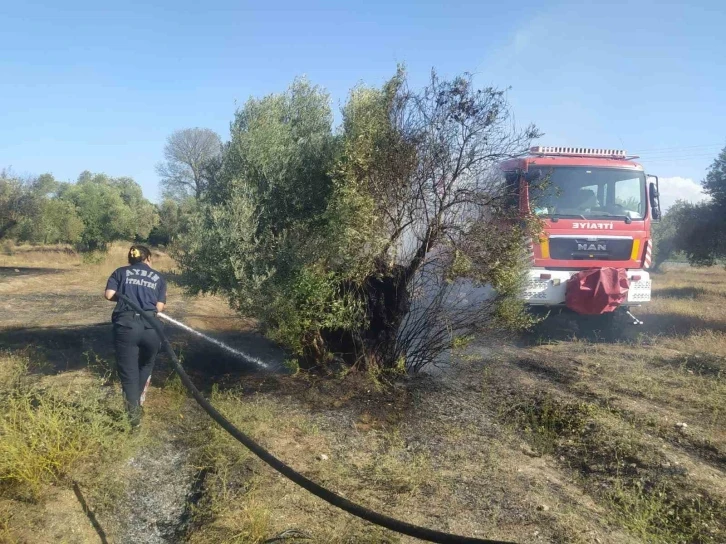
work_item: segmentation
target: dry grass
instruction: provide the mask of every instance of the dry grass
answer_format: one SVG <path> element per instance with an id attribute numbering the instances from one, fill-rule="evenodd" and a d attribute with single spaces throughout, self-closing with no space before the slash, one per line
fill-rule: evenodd
<path id="1" fill-rule="evenodd" d="M 646 332 L 653 335 L 670 337 L 670 345 L 677 345 L 679 340 L 699 332 L 715 332 L 726 333 L 726 271 L 721 267 L 706 269 L 696 269 L 688 267 L 674 267 L 665 273 L 654 276 L 654 301 L 645 308 L 642 314 L 646 320 Z M 725 346 L 723 338 L 719 347 Z"/>
<path id="2" fill-rule="evenodd" d="M 53 542 L 97 542 L 98 536 L 92 528 L 72 489 L 73 482 L 81 482 L 97 510 L 104 509 L 104 501 L 123 493 L 121 483 L 106 471 L 129 455 L 138 445 L 138 441 L 128 436 L 128 426 L 122 415 L 120 399 L 116 397 L 109 398 L 94 377 L 86 372 L 75 372 L 56 377 L 35 374 L 47 366 L 31 351 L 24 353 L 0 353 L 0 542 L 36 543 Z"/>
<path id="3" fill-rule="evenodd" d="M 343 445 L 339 431 L 334 433 L 320 418 L 308 414 L 295 403 L 264 395 L 246 396 L 235 390 L 213 393 L 212 402 L 239 427 L 306 475 L 346 496 L 384 510 L 398 503 L 405 503 L 420 493 L 422 486 L 431 482 L 430 462 L 425 455 L 408 451 L 400 435 L 394 431 L 366 433 Z M 197 526 L 190 536 L 190 542 L 261 542 L 290 530 L 298 530 L 310 536 L 314 542 L 398 542 L 397 536 L 374 528 L 326 504 L 283 478 L 253 457 L 223 430 L 214 426 L 205 437 L 204 461 L 210 472 L 207 477 L 205 498 L 197 511 Z"/>
<path id="4" fill-rule="evenodd" d="M 58 245 L 36 246 L 24 244 L 22 245 L 17 245 L 10 241 L 5 241 L 0 249 L 0 256 L 4 266 L 13 266 L 20 267 L 53 265 L 58 268 L 69 267 L 76 265 L 78 261 L 78 254 L 70 245 Z"/>
<path id="5" fill-rule="evenodd" d="M 126 244 L 115 244 L 107 255 L 82 256 L 65 247 L 12 246 L 5 244 L 0 253 L 0 330 L 2 334 L 0 357 L 0 542 L 97 542 L 98 536 L 91 527 L 71 487 L 71 482 L 80 482 L 96 510 L 113 507 L 113 503 L 123 495 L 123 482 L 113 472 L 139 446 L 141 437 L 129 435 L 117 389 L 105 387 L 112 369 L 108 355 L 96 353 L 87 339 L 98 337 L 97 322 L 108 322 L 112 306 L 100 298 L 106 279 L 113 269 L 125 263 Z M 156 261 L 168 265 L 169 258 L 161 256 Z M 108 343 L 103 332 L 97 340 Z"/>
<path id="6" fill-rule="evenodd" d="M 80 255 L 67 248 L 23 246 L 14 249 L 11 255 L 0 253 L 0 327 L 45 327 L 65 323 L 82 324 L 95 323 L 108 320 L 112 306 L 101 297 L 108 278 L 115 269 L 127 264 L 126 255 L 130 244 L 117 242 L 110 246 L 108 253 Z M 153 266 L 164 271 L 174 270 L 174 263 L 168 255 L 154 252 Z M 178 289 L 172 285 L 169 294 L 170 298 L 178 293 Z"/>
<path id="7" fill-rule="evenodd" d="M 0 266 L 23 268 L 27 267 L 68 269 L 81 267 L 90 272 L 99 272 L 107 276 L 117 267 L 126 264 L 126 255 L 131 242 L 114 242 L 109 247 L 107 252 L 95 252 L 84 254 L 80 254 L 70 246 L 65 245 L 45 246 L 21 245 L 6 244 L 0 252 Z M 164 270 L 171 270 L 175 268 L 175 262 L 165 253 L 153 250 L 153 258 L 154 266 Z"/>
<path id="8" fill-rule="evenodd" d="M 109 536 L 119 531 L 123 521 L 119 516 L 130 499 L 127 486 L 136 473 L 128 461 L 143 450 L 156 447 L 156 441 L 168 438 L 164 433 L 166 427 L 178 424 L 182 406 L 188 399 L 176 380 L 168 380 L 167 387 L 152 390 L 151 412 L 158 422 L 142 428 L 140 432 L 131 432 L 125 416 L 118 387 L 105 387 L 95 374 L 85 369 L 54 374 L 36 373 L 48 366 L 31 354 L 0 354 L 0 498 L 0 542 L 16 542 L 26 544 L 44 544 L 48 542 L 96 543 L 100 535 L 90 526 L 88 517 L 74 491 L 74 486 L 80 486 L 87 504 Z"/>
<path id="9" fill-rule="evenodd" d="M 726 482 L 722 468 L 726 458 L 726 292 L 726 272 L 722 269 L 694 269 L 682 266 L 654 276 L 654 303 L 636 312 L 645 322 L 641 329 L 632 328 L 619 343 L 592 342 L 567 335 L 527 349 L 509 349 L 487 376 L 486 386 L 500 415 L 538 451 L 551 455 L 579 478 L 581 485 L 607 509 L 613 522 L 624 527 L 641 542 L 692 542 L 713 543 L 726 541 Z"/>
<path id="10" fill-rule="evenodd" d="M 46 485 L 70 476 L 82 462 L 84 469 L 119 450 L 124 432 L 128 430 L 119 410 L 113 412 L 98 387 L 90 388 L 87 378 L 81 376 L 64 386 L 38 387 L 36 383 L 31 384 L 27 372 L 32 363 L 28 359 L 14 355 L 1 355 L 0 362 L 3 372 L 0 396 L 0 478 L 3 494 L 37 499 Z"/>
<path id="11" fill-rule="evenodd" d="M 298 471 L 355 501 L 406 521 L 457 533 L 528 543 L 725 542 L 726 383 L 726 271 L 675 268 L 654 277 L 654 303 L 637 312 L 646 322 L 618 343 L 595 342 L 564 335 L 541 344 L 522 347 L 476 343 L 461 349 L 459 369 L 435 378 L 400 380 L 395 389 L 377 388 L 355 372 L 335 381 L 303 376 L 277 379 L 225 376 L 224 387 L 210 391 L 214 404 L 241 428 Z M 8 353 L 0 362 L 0 387 L 12 443 L 24 448 L 13 465 L 32 460 L 36 506 L 11 499 L 11 493 L 32 495 L 33 485 L 16 476 L 6 478 L 5 497 L 0 497 L 0 540 L 48 541 L 95 542 L 98 535 L 62 528 L 60 520 L 85 520 L 67 487 L 69 479 L 80 479 L 91 503 L 108 521 L 117 517 L 128 477 L 119 461 L 142 441 L 173 439 L 188 448 L 205 475 L 201 498 L 191 508 L 193 520 L 185 540 L 199 544 L 260 542 L 296 529 L 320 543 L 414 542 L 376 528 L 323 503 L 267 467 L 196 410 L 176 377 L 161 380 L 152 391 L 149 409 L 151 424 L 142 439 L 126 439 L 112 416 L 120 401 L 117 389 L 100 387 L 110 369 L 107 339 L 74 341 L 77 334 L 102 336 L 88 324 L 107 321 L 112 307 L 99 298 L 110 271 L 125 263 L 126 244 L 118 244 L 105 258 L 94 261 L 56 249 L 12 248 L 12 255 L 0 255 L 0 266 L 20 267 L 0 277 L 0 327 L 22 327 L 28 344 L 39 344 L 33 351 Z M 223 336 L 250 330 L 255 324 L 239 319 L 216 297 L 184 298 L 177 287 L 170 286 L 170 303 L 192 327 Z M 74 371 L 38 372 L 39 354 L 56 358 L 60 351 Z M 32 441 L 33 434 L 44 428 L 64 429 L 71 443 Z M 174 266 L 167 256 L 158 256 L 154 266 L 168 271 Z M 194 379 L 205 380 L 204 369 L 217 363 L 211 358 L 198 367 Z M 24 273 L 22 268 L 58 268 L 52 274 Z M 73 324 L 83 332 L 54 337 Z"/>

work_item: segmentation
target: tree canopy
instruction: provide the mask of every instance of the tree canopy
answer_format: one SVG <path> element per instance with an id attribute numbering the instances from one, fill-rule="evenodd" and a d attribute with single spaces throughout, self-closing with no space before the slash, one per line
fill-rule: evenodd
<path id="1" fill-rule="evenodd" d="M 721 208 L 726 208 L 726 145 L 716 158 L 711 165 L 703 182 L 704 191 L 712 198 L 713 204 Z"/>
<path id="2" fill-rule="evenodd" d="M 187 231 L 189 226 L 189 220 L 196 208 L 196 201 L 192 198 L 188 198 L 180 202 L 172 199 L 165 199 L 158 207 L 158 223 L 151 230 L 148 237 L 148 242 L 153 245 L 167 246 L 175 242 L 176 239 Z"/>
<path id="3" fill-rule="evenodd" d="M 352 364 L 421 367 L 450 346 L 456 337 L 480 327 L 524 318 L 516 302 L 525 227 L 519 226 L 495 167 L 501 159 L 523 152 L 538 133 L 534 127 L 514 130 L 503 90 L 475 88 L 468 76 L 446 81 L 433 74 L 426 88 L 416 91 L 410 89 L 402 69 L 381 88 L 356 87 L 344 107 L 342 128 L 334 132 L 329 97 L 325 91 L 303 79 L 296 80 L 285 93 L 249 100 L 237 113 L 231 127 L 231 136 L 206 196 L 187 233 L 179 242 L 177 258 L 193 290 L 224 293 L 238 310 L 258 319 L 266 333 L 306 360 L 318 363 L 337 358 Z M 477 286 L 493 286 L 487 297 L 476 296 Z"/>

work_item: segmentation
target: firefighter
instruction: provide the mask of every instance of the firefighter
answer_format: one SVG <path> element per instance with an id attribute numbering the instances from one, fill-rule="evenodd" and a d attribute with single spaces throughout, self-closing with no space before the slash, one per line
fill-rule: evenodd
<path id="1" fill-rule="evenodd" d="M 146 313 L 151 315 L 156 319 L 157 312 L 163 311 L 166 301 L 166 282 L 160 273 L 152 268 L 150 249 L 142 245 L 132 245 L 128 253 L 128 265 L 115 270 L 108 280 L 104 295 L 107 300 L 117 302 L 112 315 L 113 337 L 118 373 L 122 385 L 124 400 L 131 427 L 138 427 L 141 421 L 142 407 L 149 384 L 155 359 L 161 344 L 158 334 L 143 318 L 124 301 L 117 296 L 119 292 L 137 303 Z"/>

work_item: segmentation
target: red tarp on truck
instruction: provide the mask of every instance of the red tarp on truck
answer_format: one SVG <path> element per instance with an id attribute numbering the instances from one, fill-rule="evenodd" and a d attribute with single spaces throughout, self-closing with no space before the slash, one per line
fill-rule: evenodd
<path id="1" fill-rule="evenodd" d="M 626 300 L 629 286 L 626 270 L 621 268 L 605 268 L 584 270 L 574 275 L 568 280 L 566 288 L 566 306 L 579 314 L 596 315 L 614 311 L 618 306 Z"/>

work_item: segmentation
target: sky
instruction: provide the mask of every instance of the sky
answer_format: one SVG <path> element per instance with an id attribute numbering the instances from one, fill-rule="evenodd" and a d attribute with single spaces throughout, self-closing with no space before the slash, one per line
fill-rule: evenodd
<path id="1" fill-rule="evenodd" d="M 161 160 L 166 137 L 174 130 L 191 127 L 211 128 L 227 140 L 234 113 L 248 98 L 283 91 L 296 76 L 304 76 L 327 89 L 336 112 L 356 84 L 380 85 L 404 62 L 413 86 L 424 85 L 432 67 L 446 78 L 470 71 L 478 85 L 505 88 L 518 126 L 534 123 L 546 134 L 536 144 L 617 148 L 639 155 L 646 171 L 659 176 L 664 208 L 679 198 L 701 200 L 700 182 L 720 149 L 726 146 L 726 37 L 726 13 L 719 0 L 602 2 L 529 2 L 440 1 L 292 2 L 199 1 L 113 2 L 0 0 L 0 164 L 23 176 L 49 172 L 62 181 L 74 181 L 83 170 L 133 177 L 154 202 L 160 198 L 155 167 Z"/>

